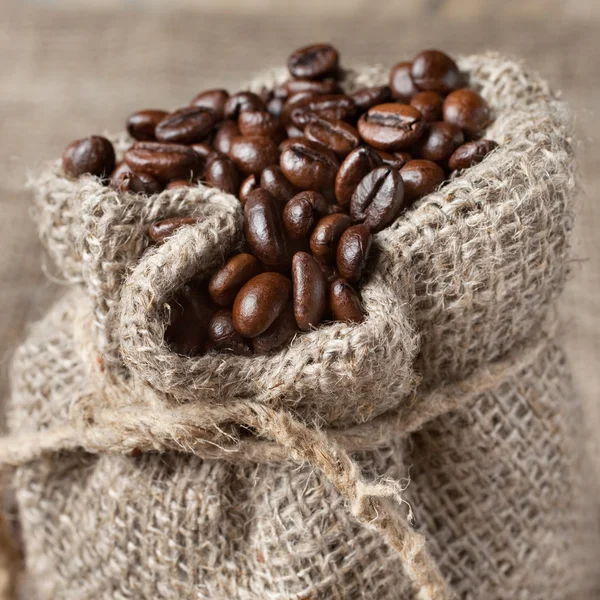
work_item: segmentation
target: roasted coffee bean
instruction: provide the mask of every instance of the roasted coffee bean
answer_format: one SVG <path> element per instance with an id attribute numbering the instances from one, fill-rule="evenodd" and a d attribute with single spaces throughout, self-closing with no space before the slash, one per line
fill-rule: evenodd
<path id="1" fill-rule="evenodd" d="M 359 223 L 364 222 L 365 226 L 374 231 L 379 231 L 393 221 L 398 215 L 403 207 L 404 187 L 398 171 L 388 166 L 381 166 L 367 174 L 357 187 L 352 197 L 350 205 L 350 215 L 353 221 Z"/>
<path id="2" fill-rule="evenodd" d="M 330 121 L 319 117 L 314 117 L 306 126 L 304 132 L 307 139 L 319 143 L 333 151 L 339 158 L 343 158 L 360 145 L 361 140 L 356 129 L 347 123 L 339 120 L 334 120 Z"/>
<path id="3" fill-rule="evenodd" d="M 141 141 L 151 141 L 156 139 L 155 134 L 155 129 L 159 122 L 163 120 L 168 114 L 166 111 L 149 109 L 137 111 L 128 117 L 126 125 L 128 133 L 135 139 Z"/>
<path id="4" fill-rule="evenodd" d="M 205 162 L 213 151 L 210 145 L 206 143 L 200 142 L 202 143 L 196 143 L 191 145 L 191 148 L 202 157 Z"/>
<path id="5" fill-rule="evenodd" d="M 317 223 L 310 237 L 310 248 L 314 256 L 318 261 L 335 264 L 337 245 L 344 231 L 351 226 L 352 222 L 349 216 L 343 213 L 337 213 L 322 217 Z"/>
<path id="6" fill-rule="evenodd" d="M 125 154 L 125 160 L 133 171 L 150 175 L 162 182 L 178 179 L 191 179 L 201 171 L 203 161 L 199 154 L 187 146 L 175 144 L 168 144 L 157 142 L 136 142 Z"/>
<path id="7" fill-rule="evenodd" d="M 259 260 L 250 254 L 246 253 L 240 253 L 228 259 L 223 266 L 218 269 L 209 280 L 208 289 L 211 298 L 218 306 L 231 306 L 238 292 L 245 283 L 263 271 L 262 267 Z"/>
<path id="8" fill-rule="evenodd" d="M 291 111 L 290 116 L 292 123 L 300 128 L 305 127 L 314 115 L 329 120 L 350 120 L 356 115 L 356 106 L 353 100 L 348 96 L 341 94 L 337 95 L 310 96 L 297 102 Z"/>
<path id="9" fill-rule="evenodd" d="M 243 111 L 238 118 L 238 126 L 243 136 L 259 136 L 272 137 L 277 133 L 279 126 L 278 119 L 266 111 Z"/>
<path id="10" fill-rule="evenodd" d="M 288 278 L 281 274 L 273 272 L 267 272 L 258 275 L 251 279 L 241 288 L 235 299 L 232 313 L 234 326 L 237 332 L 248 338 L 253 338 L 264 332 L 277 318 L 282 313 L 292 294 L 292 283 Z"/>
<path id="11" fill-rule="evenodd" d="M 382 164 L 382 160 L 376 151 L 367 146 L 363 146 L 354 150 L 345 158 L 340 167 L 335 180 L 335 196 L 338 204 L 344 207 L 348 206 L 354 191 L 364 176 Z"/>
<path id="12" fill-rule="evenodd" d="M 62 163 L 63 169 L 68 176 L 76 178 L 84 174 L 89 174 L 103 178 L 110 176 L 115 167 L 115 153 L 112 143 L 106 138 L 99 136 L 91 136 L 73 142 L 67 146 L 62 155 Z"/>
<path id="13" fill-rule="evenodd" d="M 339 165 L 334 153 L 330 150 L 317 143 L 304 138 L 300 138 L 291 143 L 282 151 L 280 159 L 280 166 L 284 174 L 291 183 L 301 189 L 318 191 L 332 187 Z"/>
<path id="14" fill-rule="evenodd" d="M 161 242 L 163 241 L 178 229 L 187 225 L 193 225 L 199 222 L 199 217 L 175 217 L 154 222 L 149 228 L 148 233 L 151 239 L 155 242 Z"/>
<path id="15" fill-rule="evenodd" d="M 220 189 L 225 192 L 233 195 L 237 195 L 240 183 L 240 175 L 234 163 L 228 157 L 218 157 L 208 161 L 204 175 L 206 182 L 212 186 Z"/>
<path id="16" fill-rule="evenodd" d="M 360 323 L 364 318 L 364 311 L 362 304 L 358 295 L 352 286 L 345 280 L 341 278 L 336 280 L 330 285 L 329 302 L 332 313 L 335 320 L 349 323 Z"/>
<path id="17" fill-rule="evenodd" d="M 245 91 L 243 92 L 238 92 L 230 97 L 225 104 L 224 109 L 224 115 L 225 119 L 231 119 L 235 121 L 238 119 L 240 113 L 249 110 L 255 110 L 263 111 L 267 109 L 264 103 L 258 95 L 252 92 Z"/>
<path id="18" fill-rule="evenodd" d="M 244 206 L 244 236 L 253 254 L 268 267 L 276 269 L 289 265 L 291 258 L 288 253 L 281 217 L 281 212 L 276 199 L 266 190 L 259 188 L 250 194 Z"/>
<path id="19" fill-rule="evenodd" d="M 233 138 L 228 155 L 242 173 L 249 174 L 253 173 L 260 174 L 262 170 L 279 160 L 279 151 L 277 146 L 274 141 L 270 138 L 262 136 L 239 136 Z"/>
<path id="20" fill-rule="evenodd" d="M 448 159 L 455 149 L 464 142 L 464 137 L 462 131 L 456 126 L 446 122 L 440 121 L 429 124 L 424 135 L 414 148 L 413 151 L 416 156 L 432 161 L 442 161 Z"/>
<path id="21" fill-rule="evenodd" d="M 411 70 L 411 77 L 417 87 L 421 90 L 447 93 L 455 89 L 459 86 L 460 76 L 459 69 L 454 61 L 446 54 L 437 50 L 426 50 L 417 55 L 414 59 Z"/>
<path id="22" fill-rule="evenodd" d="M 363 112 L 374 106 L 388 102 L 391 98 L 391 91 L 389 86 L 376 86 L 372 87 L 359 89 L 350 96 L 354 101 L 357 107 Z"/>
<path id="23" fill-rule="evenodd" d="M 243 338 L 235 329 L 233 324 L 232 311 L 221 309 L 214 313 L 211 318 L 208 327 L 208 336 L 212 343 L 214 348 L 219 350 L 232 352 L 237 355 L 248 356 L 252 355 L 252 352 L 249 341 Z"/>
<path id="24" fill-rule="evenodd" d="M 158 123 L 155 129 L 155 135 L 157 140 L 163 142 L 186 144 L 190 144 L 201 141 L 212 131 L 218 120 L 216 113 L 209 109 L 202 107 L 193 107 L 188 107 L 182 108 L 168 115 Z"/>
<path id="25" fill-rule="evenodd" d="M 260 178 L 260 187 L 266 190 L 272 194 L 278 202 L 279 206 L 283 209 L 290 199 L 300 191 L 290 183 L 281 170 L 278 164 L 267 166 L 262 172 Z"/>
<path id="26" fill-rule="evenodd" d="M 420 112 L 416 109 L 408 105 L 395 103 L 377 105 L 361 116 L 358 122 L 358 130 L 362 138 L 372 146 L 380 150 L 390 151 L 406 149 L 418 141 L 425 131 L 425 122 Z"/>
<path id="27" fill-rule="evenodd" d="M 192 186 L 192 182 L 188 180 L 178 179 L 179 180 L 174 180 L 168 183 L 166 187 L 166 189 L 170 190 L 175 189 L 187 187 L 191 187 Z"/>
<path id="28" fill-rule="evenodd" d="M 279 349 L 290 341 L 297 332 L 296 322 L 294 317 L 293 306 L 291 302 L 288 302 L 281 313 L 269 327 L 262 333 L 251 339 L 252 346 L 255 354 L 265 354 Z"/>
<path id="29" fill-rule="evenodd" d="M 439 93 L 431 91 L 423 91 L 414 95 L 410 101 L 410 105 L 417 109 L 423 116 L 426 122 L 434 122 L 442 120 L 442 108 L 444 99 Z"/>
<path id="30" fill-rule="evenodd" d="M 317 261 L 309 254 L 305 252 L 299 252 L 294 255 L 292 262 L 293 306 L 296 323 L 300 329 L 306 331 L 319 324 L 327 308 L 328 294 L 328 288 L 326 278 Z"/>
<path id="31" fill-rule="evenodd" d="M 259 180 L 255 174 L 250 174 L 242 183 L 239 190 L 239 199 L 242 206 L 246 203 L 247 199 L 252 192 L 259 187 Z"/>
<path id="32" fill-rule="evenodd" d="M 269 101 L 267 105 L 267 109 L 269 113 L 275 117 L 279 117 L 282 112 L 284 103 L 284 99 L 275 97 Z"/>
<path id="33" fill-rule="evenodd" d="M 390 166 L 397 170 L 399 170 L 409 161 L 413 158 L 411 154 L 407 152 L 401 152 L 387 153 L 387 152 L 378 150 L 376 152 L 380 158 L 383 165 Z"/>
<path id="34" fill-rule="evenodd" d="M 372 244 L 372 235 L 370 229 L 366 225 L 361 224 L 352 226 L 345 230 L 341 237 L 337 247 L 337 258 L 336 263 L 340 276 L 353 283 L 357 283 L 362 277 Z"/>
<path id="35" fill-rule="evenodd" d="M 137 174 L 130 170 L 126 171 L 121 171 L 120 175 L 111 177 L 111 187 L 121 193 L 128 192 L 148 195 L 148 196 L 162 192 L 163 187 L 156 179 L 149 175 L 141 173 Z"/>
<path id="36" fill-rule="evenodd" d="M 468 168 L 482 161 L 488 153 L 497 147 L 497 143 L 491 140 L 484 139 L 465 143 L 456 149 L 448 161 L 449 168 L 453 170 L 464 169 Z"/>
<path id="37" fill-rule="evenodd" d="M 114 169 L 111 175 L 110 183 L 111 187 L 115 188 L 118 187 L 120 180 L 124 175 L 129 173 L 133 173 L 133 172 L 127 163 L 124 160 L 118 164 Z"/>
<path id="38" fill-rule="evenodd" d="M 290 73 L 293 77 L 300 79 L 321 79 L 329 75 L 335 74 L 338 68 L 339 56 L 337 50 L 329 44 L 315 44 L 303 47 L 293 52 L 288 59 L 287 65 Z"/>
<path id="39" fill-rule="evenodd" d="M 304 191 L 294 196 L 285 206 L 282 219 L 284 228 L 288 236 L 293 240 L 302 240 L 308 238 L 313 229 L 316 222 L 320 216 L 340 212 L 341 208 L 327 201 L 322 194 L 312 191 Z"/>
<path id="40" fill-rule="evenodd" d="M 225 105 L 229 97 L 229 93 L 223 89 L 213 89 L 202 92 L 195 96 L 190 105 L 192 106 L 208 108 L 214 112 L 218 121 L 222 121 L 224 118 L 224 113 Z"/>
<path id="41" fill-rule="evenodd" d="M 435 190 L 446 178 L 444 171 L 440 166 L 433 162 L 421 159 L 409 161 L 400 171 L 400 175 L 404 184 L 404 189 L 406 204 L 411 203 Z"/>
<path id="42" fill-rule="evenodd" d="M 322 272 L 326 280 L 328 285 L 339 278 L 340 276 L 336 266 L 331 264 L 317 261 Z"/>
<path id="43" fill-rule="evenodd" d="M 240 136 L 241 132 L 236 121 L 230 120 L 225 120 L 219 125 L 213 141 L 213 149 L 225 155 L 228 154 L 231 147 L 231 143 L 234 138 Z"/>
<path id="44" fill-rule="evenodd" d="M 490 120 L 490 115 L 489 108 L 486 101 L 476 92 L 469 89 L 463 88 L 453 92 L 446 97 L 443 106 L 443 114 L 444 120 L 462 129 L 468 137 L 477 137 L 488 124 Z"/>
<path id="45" fill-rule="evenodd" d="M 283 97 L 290 97 L 301 92 L 307 92 L 313 95 L 322 95 L 341 94 L 343 92 L 339 85 L 336 81 L 319 81 L 299 79 L 292 79 L 284 83 L 282 87 Z"/>
<path id="46" fill-rule="evenodd" d="M 302 105 L 303 102 L 315 96 L 312 93 L 307 91 L 308 92 L 298 92 L 287 98 L 283 105 L 280 115 L 280 122 L 287 127 L 292 124 L 291 121 L 291 114 L 294 109 Z"/>
<path id="47" fill-rule="evenodd" d="M 419 91 L 411 77 L 412 63 L 410 62 L 400 62 L 391 69 L 390 74 L 389 86 L 391 91 L 392 97 L 404 103 L 408 103 L 413 96 Z"/>

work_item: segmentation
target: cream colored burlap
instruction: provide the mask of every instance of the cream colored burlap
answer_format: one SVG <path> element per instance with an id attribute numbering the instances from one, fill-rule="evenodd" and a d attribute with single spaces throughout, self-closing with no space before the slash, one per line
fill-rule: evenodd
<path id="1" fill-rule="evenodd" d="M 577 537 L 585 522 L 578 505 L 582 498 L 578 467 L 578 413 L 563 355 L 553 340 L 552 304 L 566 279 L 575 177 L 569 114 L 541 79 L 504 57 L 489 55 L 464 58 L 459 63 L 491 105 L 496 118 L 487 135 L 501 144 L 486 160 L 427 198 L 377 237 L 370 276 L 362 288 L 368 318 L 360 325 L 331 324 L 297 337 L 289 348 L 268 356 L 251 358 L 214 354 L 192 359 L 173 354 L 163 342 L 169 296 L 194 274 L 208 275 L 241 241 L 241 212 L 234 197 L 203 187 L 169 191 L 151 198 L 117 194 L 91 179 L 68 182 L 55 163 L 35 181 L 37 219 L 44 244 L 75 287 L 33 331 L 14 359 L 11 437 L 0 443 L 0 462 L 17 467 L 15 481 L 31 579 L 40 598 L 356 599 L 361 598 L 584 598 L 594 572 Z M 206 217 L 196 225 L 181 229 L 160 247 L 147 249 L 146 226 L 157 218 L 191 213 Z M 385 82 L 385 69 L 366 68 L 348 73 L 346 88 Z M 284 78 L 284 72 L 271 72 L 251 82 L 253 90 Z"/>

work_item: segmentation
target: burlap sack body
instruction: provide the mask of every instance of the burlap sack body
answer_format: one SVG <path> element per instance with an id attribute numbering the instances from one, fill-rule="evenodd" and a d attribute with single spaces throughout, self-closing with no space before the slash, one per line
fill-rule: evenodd
<path id="1" fill-rule="evenodd" d="M 10 424 L 12 432 L 65 432 L 63 442 L 42 442 L 34 459 L 19 467 L 15 480 L 32 583 L 39 598 L 370 599 L 422 598 L 451 597 L 421 554 L 389 516 L 387 500 L 365 501 L 352 478 L 339 482 L 347 463 L 340 446 L 353 453 L 366 481 L 383 478 L 405 520 L 413 515 L 448 586 L 461 598 L 584 598 L 592 586 L 593 568 L 582 560 L 577 538 L 582 522 L 577 509 L 577 409 L 562 352 L 553 339 L 552 306 L 566 278 L 575 178 L 569 113 L 541 79 L 505 57 L 490 54 L 461 59 L 460 65 L 493 108 L 495 119 L 487 134 L 501 146 L 484 161 L 425 199 L 377 236 L 370 276 L 361 289 L 368 317 L 362 325 L 331 324 L 297 337 L 289 348 L 265 357 L 246 358 L 217 354 L 191 359 L 173 354 L 163 342 L 168 296 L 196 273 L 207 276 L 241 243 L 241 212 L 234 197 L 203 187 L 168 191 L 151 198 L 119 195 L 90 178 L 74 183 L 62 177 L 58 164 L 50 166 L 35 183 L 37 221 L 50 254 L 74 286 L 16 353 Z M 158 218 L 192 213 L 205 217 L 199 224 L 181 229 L 159 248 L 147 248 L 146 226 Z M 346 88 L 385 83 L 384 69 L 368 68 L 348 73 Z M 286 77 L 274 71 L 251 82 L 254 89 Z"/>

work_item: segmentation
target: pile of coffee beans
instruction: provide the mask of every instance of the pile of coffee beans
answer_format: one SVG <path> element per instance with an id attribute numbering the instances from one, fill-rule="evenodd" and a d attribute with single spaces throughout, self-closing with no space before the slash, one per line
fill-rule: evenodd
<path id="1" fill-rule="evenodd" d="M 153 109 L 137 111 L 127 119 L 127 131 L 136 140 L 117 165 L 112 143 L 97 135 L 73 142 L 63 153 L 63 169 L 70 178 L 91 173 L 118 191 L 150 195 L 166 189 L 191 186 L 201 182 L 237 196 L 244 209 L 244 249 L 230 258 L 207 282 L 190 281 L 171 302 L 171 320 L 165 337 L 175 351 L 193 356 L 215 349 L 245 355 L 268 353 L 286 344 L 298 330 L 308 331 L 327 319 L 356 323 L 365 317 L 358 288 L 367 264 L 374 234 L 389 225 L 415 201 L 435 190 L 456 172 L 480 162 L 497 144 L 481 137 L 491 118 L 486 101 L 468 85 L 453 59 L 438 50 L 424 50 L 410 62 L 400 62 L 391 69 L 389 85 L 365 88 L 346 95 L 341 85 L 344 77 L 337 50 L 328 44 L 315 44 L 294 51 L 287 61 L 290 77 L 282 86 L 259 92 L 241 91 L 231 95 L 221 88 L 200 92 L 187 106 L 171 112 Z M 193 217 L 176 217 L 153 223 L 148 232 L 153 243 L 160 243 L 178 228 L 197 222 Z"/>

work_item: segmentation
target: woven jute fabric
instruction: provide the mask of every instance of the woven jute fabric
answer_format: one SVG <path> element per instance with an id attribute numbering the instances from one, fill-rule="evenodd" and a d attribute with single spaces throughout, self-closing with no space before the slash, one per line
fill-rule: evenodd
<path id="1" fill-rule="evenodd" d="M 459 64 L 492 107 L 495 119 L 486 136 L 499 141 L 499 148 L 482 162 L 426 198 L 377 236 L 369 276 L 361 289 L 368 318 L 359 325 L 330 324 L 297 336 L 288 348 L 268 356 L 251 358 L 214 354 L 192 359 L 174 354 L 164 342 L 169 297 L 191 276 L 208 276 L 241 242 L 241 211 L 235 198 L 204 186 L 168 191 L 150 198 L 118 194 L 90 178 L 69 182 L 54 163 L 32 182 L 41 238 L 74 289 L 36 326 L 15 357 L 9 423 L 12 435 L 0 444 L 0 463 L 16 467 L 15 485 L 31 582 L 40 598 L 199 598 L 212 599 L 421 598 L 583 598 L 592 587 L 595 568 L 581 541 L 585 489 L 580 478 L 579 413 L 562 352 L 555 342 L 552 306 L 566 279 L 576 179 L 570 114 L 541 78 L 506 57 L 489 54 L 460 59 Z M 148 248 L 147 227 L 155 219 L 189 213 L 204 217 L 195 225 L 183 228 L 158 247 Z M 385 69 L 371 66 L 346 73 L 345 88 L 385 83 Z M 283 81 L 284 71 L 271 71 L 249 82 L 250 90 Z M 129 141 L 119 135 L 114 142 L 121 153 Z"/>

